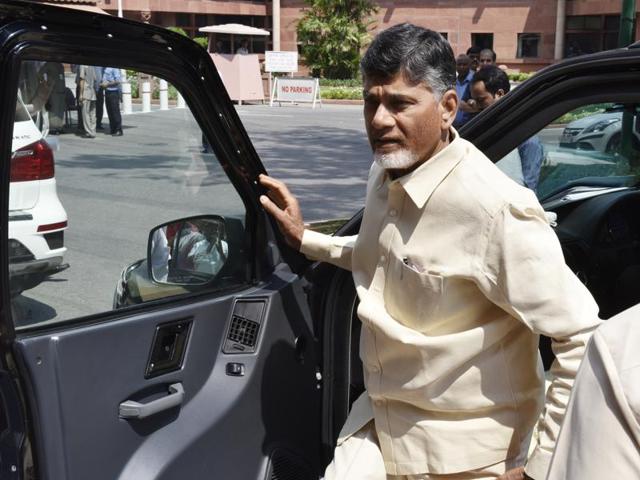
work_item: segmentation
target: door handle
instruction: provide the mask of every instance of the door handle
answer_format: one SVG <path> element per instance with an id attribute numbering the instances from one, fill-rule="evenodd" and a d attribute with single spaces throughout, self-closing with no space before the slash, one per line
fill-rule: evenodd
<path id="1" fill-rule="evenodd" d="M 124 402 L 119 405 L 119 417 L 125 419 L 142 419 L 163 411 L 176 407 L 182 404 L 184 396 L 184 389 L 181 383 L 176 383 L 169 386 L 169 394 L 165 397 L 144 404 L 130 400 Z"/>

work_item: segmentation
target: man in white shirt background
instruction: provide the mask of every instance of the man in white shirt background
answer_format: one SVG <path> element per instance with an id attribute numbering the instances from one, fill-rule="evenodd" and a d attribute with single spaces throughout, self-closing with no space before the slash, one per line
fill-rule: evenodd
<path id="1" fill-rule="evenodd" d="M 359 299 L 358 315 L 363 324 L 360 349 L 367 391 L 355 401 L 338 440 L 334 458 L 324 477 L 328 480 L 440 479 L 445 480 L 497 478 L 514 479 L 529 477 L 544 480 L 571 388 L 586 343 L 599 322 L 595 300 L 565 264 L 559 242 L 534 194 L 509 179 L 486 157 L 452 128 L 457 109 L 455 60 L 450 46 L 438 33 L 408 24 L 390 27 L 376 37 L 361 61 L 364 84 L 364 120 L 374 159 L 368 180 L 365 210 L 358 236 L 334 238 L 305 229 L 298 203 L 282 182 L 263 175 L 259 180 L 269 193 L 261 197 L 262 206 L 274 217 L 289 244 L 311 259 L 326 261 L 352 271 Z M 552 382 L 545 401 L 543 373 L 537 346 L 540 333 L 551 337 L 557 359 L 551 369 Z M 534 425 L 539 429 L 533 454 L 526 458 Z"/>

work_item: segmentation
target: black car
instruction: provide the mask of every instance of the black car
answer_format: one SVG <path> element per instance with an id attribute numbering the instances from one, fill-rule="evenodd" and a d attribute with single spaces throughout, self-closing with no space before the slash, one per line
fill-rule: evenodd
<path id="1" fill-rule="evenodd" d="M 363 384 L 357 349 L 356 297 L 350 273 L 324 264 L 314 264 L 290 249 L 260 205 L 257 178 L 264 169 L 207 53 L 188 39 L 161 28 L 106 16 L 11 0 L 0 3 L 0 119 L 3 191 L 8 192 L 11 137 L 17 94 L 28 79 L 20 69 L 23 62 L 58 62 L 69 72 L 71 64 L 122 68 L 139 82 L 162 77 L 185 98 L 188 108 L 126 116 L 124 137 L 61 138 L 56 167 L 59 192 L 69 216 L 69 275 L 43 284 L 19 297 L 10 297 L 7 236 L 0 238 L 1 298 L 0 323 L 0 479 L 185 479 L 198 478 L 302 480 L 319 478 L 331 457 L 337 434 Z M 543 70 L 468 123 L 460 133 L 497 162 L 532 135 L 538 135 L 546 149 L 536 191 L 560 239 L 567 263 L 591 290 L 605 319 L 640 301 L 639 154 L 632 143 L 621 140 L 621 150 L 596 157 L 553 149 L 570 115 L 585 106 L 619 104 L 633 108 L 639 103 L 640 49 L 633 47 L 576 58 Z M 341 226 L 335 235 L 356 234 L 361 220 L 361 212 Z M 0 211 L 5 230 L 8 222 L 8 197 L 5 192 Z M 202 133 L 213 150 L 202 154 Z"/>

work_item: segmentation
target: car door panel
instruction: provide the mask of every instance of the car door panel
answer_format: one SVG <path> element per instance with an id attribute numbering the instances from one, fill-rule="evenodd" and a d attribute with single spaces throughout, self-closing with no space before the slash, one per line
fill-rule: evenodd
<path id="1" fill-rule="evenodd" d="M 281 274 L 263 288 L 250 291 L 240 297 L 230 296 L 213 300 L 203 300 L 121 319 L 18 339 L 15 345 L 17 356 L 28 375 L 37 430 L 36 437 L 42 457 L 39 462 L 44 478 L 202 478 L 213 471 L 222 478 L 263 478 L 270 457 L 276 447 L 286 447 L 309 471 L 317 460 L 304 457 L 313 449 L 319 423 L 319 404 L 309 314 L 304 304 L 284 307 L 283 297 L 292 299 L 291 274 L 285 281 Z M 145 372 L 154 335 L 157 325 L 188 318 L 192 323 L 182 370 L 145 380 Z M 267 310 L 262 321 L 255 353 L 222 353 L 222 347 L 229 334 L 229 323 L 235 301 L 264 300 Z M 168 385 L 181 383 L 186 393 L 182 405 L 147 418 L 126 420 L 119 417 L 119 404 L 132 398 L 143 403 L 167 395 Z M 229 363 L 243 364 L 244 376 L 230 376 L 226 368 Z M 293 400 L 306 402 L 301 409 L 282 408 Z M 309 349 L 301 352 L 295 343 L 307 342 Z M 216 450 L 224 450 L 224 455 L 215 454 Z"/>
<path id="2" fill-rule="evenodd" d="M 40 479 L 175 479 L 179 478 L 298 479 L 317 478 L 323 466 L 320 457 L 320 416 L 321 380 L 317 342 L 301 278 L 290 270 L 301 258 L 286 247 L 259 205 L 256 175 L 264 170 L 207 54 L 186 39 L 156 27 L 11 0 L 0 5 L 0 63 L 5 73 L 0 79 L 3 110 L 0 117 L 3 182 L 8 186 L 8 162 L 14 113 L 6 105 L 15 105 L 20 61 L 48 61 L 133 68 L 165 78 L 182 93 L 222 167 L 224 187 L 237 193 L 245 210 L 241 219 L 244 239 L 235 246 L 239 264 L 236 281 L 231 288 L 187 289 L 169 298 L 161 297 L 113 311 L 98 310 L 52 322 L 42 321 L 24 327 L 18 324 L 9 291 L 7 237 L 0 238 L 2 296 L 1 325 L 5 341 L 0 375 L 12 375 L 20 389 L 20 395 L 3 388 L 3 403 L 15 408 L 23 398 L 25 419 L 0 433 L 12 432 L 15 440 L 2 458 L 21 457 L 26 465 L 11 462 L 11 476 L 17 478 L 33 470 Z M 189 331 L 180 360 L 158 375 L 150 365 L 159 327 L 181 321 Z M 148 403 L 177 398 L 178 404 L 141 419 L 121 419 L 121 406 L 126 402 Z M 155 203 L 152 198 L 129 206 L 135 218 L 145 219 L 144 208 Z M 3 229 L 8 223 L 8 193 L 1 199 Z M 254 315 L 254 330 L 248 333 L 248 322 L 232 323 L 243 315 Z M 218 215 L 215 196 L 204 213 Z M 244 348 L 242 342 L 251 332 L 255 348 Z M 114 247 L 119 238 L 108 225 L 108 235 Z M 79 279 L 89 284 L 96 279 L 80 271 Z M 140 254 L 131 252 L 126 260 L 134 263 Z M 128 238 L 118 249 L 132 248 Z M 247 302 L 262 308 L 239 308 Z M 145 250 L 143 243 L 134 245 L 137 252 Z M 29 445 L 20 434 L 29 431 Z M 69 234 L 79 231 L 77 222 Z"/>

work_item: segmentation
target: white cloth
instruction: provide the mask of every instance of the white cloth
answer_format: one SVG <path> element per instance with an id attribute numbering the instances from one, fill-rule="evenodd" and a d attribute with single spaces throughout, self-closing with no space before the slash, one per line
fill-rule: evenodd
<path id="1" fill-rule="evenodd" d="M 608 320 L 595 332 L 577 376 L 564 422 L 562 426 L 550 467 L 548 480 L 602 480 L 607 479 L 628 480 L 640 478 L 640 304 Z"/>

